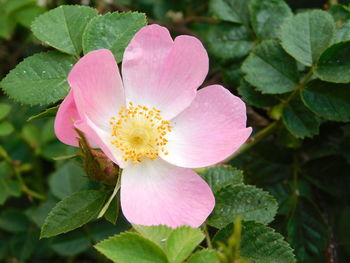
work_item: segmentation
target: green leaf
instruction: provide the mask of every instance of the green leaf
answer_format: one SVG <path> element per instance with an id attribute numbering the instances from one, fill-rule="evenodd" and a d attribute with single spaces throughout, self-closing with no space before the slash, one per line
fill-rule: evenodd
<path id="1" fill-rule="evenodd" d="M 91 245 L 89 238 L 89 237 L 85 231 L 79 230 L 78 231 L 74 231 L 66 234 L 55 237 L 51 240 L 50 247 L 57 253 L 62 256 L 67 257 L 74 256 L 79 254 L 89 249 Z"/>
<path id="2" fill-rule="evenodd" d="M 35 4 L 36 4 L 36 0 L 5 0 L 4 3 L 4 8 L 7 14 L 11 14 L 27 6 L 29 6 Z"/>
<path id="3" fill-rule="evenodd" d="M 338 42 L 350 40 L 350 21 L 349 21 L 343 25 L 339 28 L 337 29 L 336 34 L 336 38 L 335 42 L 337 43 Z"/>
<path id="4" fill-rule="evenodd" d="M 26 6 L 15 12 L 15 17 L 18 23 L 25 27 L 30 28 L 31 25 L 35 18 L 39 15 L 45 12 L 45 10 L 43 7 L 35 5 L 28 5 L 30 6 Z"/>
<path id="5" fill-rule="evenodd" d="M 283 23 L 285 19 L 292 16 L 293 14 L 291 10 L 287 4 L 282 0 L 271 0 L 267 1 L 259 0 L 251 0 L 249 5 L 249 9 L 251 24 L 253 28 L 258 39 L 268 39 L 277 38 L 279 33 L 281 24 Z"/>
<path id="6" fill-rule="evenodd" d="M 350 19 L 350 8 L 344 5 L 336 4 L 337 5 L 332 5 L 330 9 L 328 11 L 333 17 L 335 21 L 338 26 L 343 24 Z"/>
<path id="7" fill-rule="evenodd" d="M 41 144 L 40 146 L 41 139 L 41 135 L 40 131 L 38 127 L 30 124 L 26 124 L 28 125 L 24 125 L 22 129 L 21 134 L 23 138 L 28 144 L 35 152 L 35 154 L 39 154 L 41 150 Z"/>
<path id="8" fill-rule="evenodd" d="M 345 122 L 350 121 L 350 85 L 338 84 L 324 82 L 317 80 L 313 80 L 315 81 L 310 82 L 306 88 L 301 92 L 301 96 L 304 103 L 311 111 L 320 116 L 326 119 L 336 121 L 341 121 Z"/>
<path id="9" fill-rule="evenodd" d="M 173 229 L 169 227 L 164 225 L 150 226 L 137 225 L 133 225 L 133 226 L 141 235 L 155 243 L 164 250 L 166 246 L 166 242 L 173 231 Z"/>
<path id="10" fill-rule="evenodd" d="M 13 107 L 9 104 L 5 103 L 0 103 L 0 120 L 1 120 L 7 117 L 7 116 L 10 112 L 12 108 Z"/>
<path id="11" fill-rule="evenodd" d="M 2 121 L 1 123 L 0 121 L 0 136 L 7 136 L 11 134 L 14 130 L 14 128 L 12 124 L 10 122 L 6 121 Z"/>
<path id="12" fill-rule="evenodd" d="M 249 21 L 249 17 L 248 6 L 250 0 L 210 0 L 209 5 L 209 7 L 211 11 L 215 16 L 221 20 L 231 22 L 239 23 L 243 24 L 248 25 Z"/>
<path id="13" fill-rule="evenodd" d="M 242 66 L 242 71 L 246 74 L 245 79 L 263 93 L 276 94 L 289 92 L 294 89 L 299 80 L 299 76 L 296 63 L 293 58 L 288 55 L 281 47 L 277 40 L 265 40 L 255 48 L 244 62 Z"/>
<path id="14" fill-rule="evenodd" d="M 13 237 L 10 241 L 12 253 L 14 255 L 18 262 L 24 262 L 29 259 L 36 250 L 38 245 L 39 238 L 39 234 L 37 229 L 33 230 L 29 229 L 26 233 L 21 233 Z"/>
<path id="15" fill-rule="evenodd" d="M 206 34 L 206 40 L 208 47 L 208 51 L 214 56 L 223 62 L 238 59 L 246 56 L 253 47 L 253 43 L 250 39 L 247 29 L 241 25 L 236 25 L 225 23 L 221 23 L 223 24 L 212 25 Z"/>
<path id="16" fill-rule="evenodd" d="M 263 94 L 259 91 L 258 91 L 246 81 L 242 79 L 240 86 L 238 88 L 238 92 L 244 101 L 250 105 L 258 107 L 270 107 L 275 105 L 279 103 L 278 99 L 272 96 L 267 94 Z"/>
<path id="17" fill-rule="evenodd" d="M 244 220 L 254 220 L 266 224 L 272 221 L 277 211 L 278 206 L 276 201 L 269 193 L 255 187 L 247 185 L 234 185 L 232 186 L 228 186 L 220 190 L 216 195 L 216 205 L 208 220 L 208 224 L 220 229 L 232 222 L 238 217 L 240 217 Z"/>
<path id="18" fill-rule="evenodd" d="M 124 51 L 131 39 L 137 31 L 147 24 L 146 18 L 145 14 L 136 12 L 120 13 L 110 13 L 100 16 L 95 17 L 88 25 L 83 36 L 83 49 L 85 54 L 91 51 L 104 48 L 109 49 L 112 51 L 118 63 L 122 60 Z"/>
<path id="19" fill-rule="evenodd" d="M 107 210 L 104 215 L 105 219 L 111 223 L 115 225 L 117 221 L 119 215 L 120 209 L 120 199 L 119 192 L 118 192 L 111 202 Z"/>
<path id="20" fill-rule="evenodd" d="M 32 24 L 31 29 L 36 37 L 47 44 L 63 52 L 70 54 L 79 56 L 82 50 L 82 36 L 88 22 L 97 15 L 96 9 L 84 6 L 74 5 L 62 5 L 37 17 Z"/>
<path id="21" fill-rule="evenodd" d="M 281 29 L 281 39 L 283 48 L 298 61 L 307 66 L 311 66 L 316 63 L 324 50 L 333 42 L 335 34 L 335 25 L 332 16 L 326 12 L 321 10 L 312 10 L 314 11 L 304 12 L 296 15 L 296 16 L 286 19 Z"/>
<path id="22" fill-rule="evenodd" d="M 282 119 L 287 129 L 297 138 L 312 137 L 319 133 L 319 127 L 321 123 L 318 117 L 313 114 L 309 109 L 304 106 L 301 100 L 299 98 L 292 100 L 284 110 L 283 112 Z"/>
<path id="23" fill-rule="evenodd" d="M 350 41 L 345 41 L 347 42 L 342 42 L 335 44 L 330 47 L 322 54 L 315 70 L 315 74 L 322 80 L 336 83 L 350 83 L 350 61 L 349 63 L 350 55 Z"/>
<path id="24" fill-rule="evenodd" d="M 85 174 L 84 170 L 79 166 L 73 162 L 68 162 L 52 174 L 49 178 L 48 182 L 53 195 L 60 199 L 62 199 L 78 191 L 82 190 L 86 190 L 89 183 L 89 181 Z"/>
<path id="25" fill-rule="evenodd" d="M 230 166 L 221 166 L 217 165 L 219 166 L 212 167 L 205 169 L 203 173 L 201 173 L 202 178 L 206 181 L 214 193 L 229 185 L 232 185 L 243 184 L 243 173 L 242 171 L 237 169 Z"/>
<path id="26" fill-rule="evenodd" d="M 0 229 L 13 233 L 18 233 L 27 231 L 30 225 L 30 222 L 24 213 L 23 214 L 20 210 L 10 209 L 5 209 L 0 215 Z"/>
<path id="27" fill-rule="evenodd" d="M 157 263 L 168 263 L 167 257 L 161 249 L 157 245 L 135 233 L 123 233 L 123 234 L 114 236 L 95 245 L 96 249 L 114 262 L 123 263 L 150 263 L 148 262 Z"/>
<path id="28" fill-rule="evenodd" d="M 29 117 L 27 121 L 29 121 L 41 119 L 51 117 L 55 117 L 57 112 L 60 105 L 56 105 L 58 106 L 51 107 L 46 109 L 38 114 L 34 115 L 30 117 Z"/>
<path id="29" fill-rule="evenodd" d="M 33 222 L 40 228 L 41 228 L 45 220 L 45 219 L 51 210 L 56 204 L 56 201 L 50 200 L 43 203 L 36 207 L 34 206 L 30 207 L 25 213 L 31 220 Z"/>
<path id="30" fill-rule="evenodd" d="M 16 21 L 9 15 L 7 13 L 5 9 L 5 4 L 2 2 L 0 2 L 0 37 L 8 39 L 12 34 L 14 30 L 16 25 Z"/>
<path id="31" fill-rule="evenodd" d="M 324 254 L 328 241 L 328 234 L 327 227 L 320 213 L 313 203 L 304 198 L 299 198 L 295 208 L 287 223 L 287 240 L 295 250 L 295 253 L 300 263 L 317 262 L 321 262 L 324 258 Z"/>
<path id="32" fill-rule="evenodd" d="M 0 82 L 0 84 L 7 95 L 20 103 L 32 105 L 44 105 L 56 102 L 66 96 L 69 90 L 69 86 L 66 80 L 67 76 L 75 61 L 72 57 L 52 51 L 35 54 L 25 59 L 20 63 Z"/>
<path id="33" fill-rule="evenodd" d="M 53 236 L 70 231 L 79 227 L 87 223 L 91 220 L 96 217 L 99 211 L 102 207 L 106 198 L 106 193 L 94 190 L 83 191 L 77 192 L 67 197 L 58 203 L 51 211 L 45 221 L 41 231 L 41 238 L 49 237 Z"/>
<path id="34" fill-rule="evenodd" d="M 170 234 L 166 243 L 166 253 L 170 262 L 173 263 L 180 263 L 184 261 L 204 238 L 204 234 L 197 228 L 193 228 L 186 226 L 182 226 L 177 228 Z"/>
<path id="35" fill-rule="evenodd" d="M 250 262 L 257 263 L 296 263 L 295 256 L 293 255 L 293 251 L 290 246 L 279 233 L 276 233 L 273 229 L 266 226 L 260 223 L 252 221 L 243 222 L 242 235 L 240 251 L 242 257 L 246 259 Z M 232 224 L 230 224 L 216 234 L 213 241 L 215 245 L 217 241 L 224 242 L 231 236 L 233 228 Z"/>
<path id="36" fill-rule="evenodd" d="M 213 250 L 209 250 L 203 249 L 205 250 L 202 250 L 193 254 L 186 262 L 187 263 L 216 263 L 217 261 L 217 252 Z"/>

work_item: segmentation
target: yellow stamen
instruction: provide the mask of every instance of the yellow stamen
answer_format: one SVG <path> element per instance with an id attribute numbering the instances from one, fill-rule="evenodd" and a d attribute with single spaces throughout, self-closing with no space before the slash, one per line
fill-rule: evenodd
<path id="1" fill-rule="evenodd" d="M 133 102 L 129 102 L 128 107 L 121 106 L 118 114 L 119 118 L 112 117 L 110 122 L 109 122 L 112 127 L 112 135 L 115 139 L 111 143 L 123 152 L 123 158 L 126 163 L 129 159 L 135 164 L 140 163 L 144 157 L 154 160 L 158 157 L 159 152 L 163 152 L 166 156 L 168 153 L 164 147 L 168 141 L 165 137 L 167 133 L 173 131 L 169 121 L 163 120 L 161 116 L 161 111 L 155 108 L 150 108 L 140 105 L 134 106 Z"/>

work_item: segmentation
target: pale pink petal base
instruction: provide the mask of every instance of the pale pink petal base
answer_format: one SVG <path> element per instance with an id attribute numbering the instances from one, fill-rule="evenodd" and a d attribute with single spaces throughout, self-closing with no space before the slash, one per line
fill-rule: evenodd
<path id="1" fill-rule="evenodd" d="M 232 94 L 226 89 L 218 85 L 213 85 L 198 91 L 196 98 L 190 106 L 178 116 L 172 120 L 173 131 L 167 134 L 168 143 L 165 147 L 169 155 L 161 153 L 161 157 L 168 162 L 181 167 L 192 168 L 198 168 L 212 165 L 224 160 L 239 148 L 247 139 L 252 132 L 252 128 L 246 128 L 246 110 L 245 105 L 242 100 Z"/>
<path id="2" fill-rule="evenodd" d="M 93 51 L 81 58 L 71 71 L 68 77 L 68 81 L 73 91 L 75 102 L 80 116 L 86 115 L 93 122 L 101 128 L 106 129 L 110 128 L 109 122 L 112 117 L 116 117 L 121 105 L 125 105 L 125 100 L 123 87 L 117 64 L 111 51 L 104 49 L 98 49 L 100 50 Z"/>
<path id="3" fill-rule="evenodd" d="M 206 219 L 213 209 L 215 204 L 215 200 L 211 190 L 205 181 L 191 169 L 186 169 L 174 166 L 167 163 L 160 159 L 152 161 L 147 159 L 137 165 L 131 165 L 124 169 L 122 176 L 121 187 L 121 204 L 123 213 L 129 222 L 142 225 L 155 225 L 164 224 L 175 228 L 181 225 L 188 225 L 194 227 L 200 226 Z"/>
<path id="4" fill-rule="evenodd" d="M 124 54 L 122 66 L 122 73 L 126 96 L 129 101 L 149 107 L 154 107 L 162 111 L 162 117 L 166 119 L 170 119 L 174 117 L 187 107 L 195 97 L 197 88 L 202 84 L 207 74 L 209 65 L 207 52 L 199 40 L 190 36 L 179 36 L 173 41 L 167 29 L 158 25 L 151 25 L 143 28 L 135 35 L 126 49 Z"/>
<path id="5" fill-rule="evenodd" d="M 75 123 L 75 125 L 79 130 L 83 131 L 88 138 L 91 138 L 106 155 L 106 156 L 119 166 L 121 168 L 125 168 L 126 164 L 123 160 L 121 151 L 117 148 L 111 143 L 114 139 L 112 138 L 111 131 L 107 131 L 103 129 L 102 129 L 96 125 L 86 116 L 82 118 L 85 120 L 84 121 L 80 121 Z"/>

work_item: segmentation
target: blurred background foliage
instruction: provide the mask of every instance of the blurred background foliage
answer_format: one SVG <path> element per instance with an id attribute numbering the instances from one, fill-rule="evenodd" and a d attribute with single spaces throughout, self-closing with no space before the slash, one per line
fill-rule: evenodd
<path id="1" fill-rule="evenodd" d="M 247 102 L 248 124 L 254 128 L 254 136 L 229 163 L 245 172 L 245 182 L 268 190 L 279 202 L 278 216 L 271 226 L 281 233 L 292 246 L 300 263 L 348 263 L 350 258 L 350 124 L 345 121 L 339 122 L 331 121 L 332 118 L 319 118 L 312 114 L 296 98 L 291 102 L 288 98 L 289 93 L 279 94 L 261 94 L 261 88 L 253 87 L 255 76 L 248 82 L 243 77 L 254 63 L 246 59 L 252 59 L 257 46 L 265 39 L 276 38 L 271 28 L 256 29 L 260 24 L 245 20 L 244 13 L 237 17 L 224 10 L 216 10 L 215 0 L 111 0 L 107 1 L 23 0 L 1 0 L 0 5 L 0 80 L 25 57 L 50 48 L 43 45 L 34 37 L 29 28 L 34 18 L 45 11 L 64 4 L 88 5 L 96 8 L 102 14 L 111 11 L 138 11 L 146 13 L 150 23 L 156 23 L 166 26 L 173 35 L 188 34 L 196 36 L 202 40 L 210 55 L 210 72 L 204 85 L 220 83 Z M 107 262 L 99 253 L 91 248 L 91 244 L 129 227 L 120 214 L 117 227 L 110 222 L 100 221 L 58 237 L 38 240 L 39 230 L 48 212 L 61 199 L 78 190 L 97 188 L 99 183 L 88 181 L 78 159 L 68 159 L 76 154 L 76 149 L 59 143 L 53 132 L 53 117 L 28 121 L 30 117 L 46 109 L 40 106 L 30 107 L 15 103 L 0 92 L 0 262 L 52 262 Z M 288 0 L 287 2 L 295 13 L 301 12 L 305 9 L 316 8 L 328 10 L 333 16 L 339 28 L 350 20 L 350 9 L 336 4 L 349 5 L 350 1 L 300 0 Z M 306 72 L 305 66 L 298 62 L 298 70 L 303 76 Z"/>

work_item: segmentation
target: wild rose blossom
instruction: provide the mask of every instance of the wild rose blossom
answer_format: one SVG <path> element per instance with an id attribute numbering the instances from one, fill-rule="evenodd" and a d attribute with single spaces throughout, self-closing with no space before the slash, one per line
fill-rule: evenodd
<path id="1" fill-rule="evenodd" d="M 207 75 L 209 63 L 206 51 L 199 40 L 190 36 L 178 36 L 174 41 L 166 28 L 156 25 L 151 25 L 143 28 L 134 36 L 125 51 L 122 64 L 122 80 L 113 54 L 109 50 L 101 49 L 89 53 L 79 60 L 68 76 L 68 81 L 72 89 L 59 108 L 55 122 L 55 132 L 60 141 L 69 145 L 78 146 L 77 136 L 74 127 L 84 132 L 92 146 L 100 149 L 112 160 L 123 169 L 121 181 L 121 207 L 126 218 L 132 223 L 146 225 L 164 224 L 173 227 L 188 225 L 196 227 L 202 224 L 214 207 L 215 200 L 211 190 L 205 181 L 191 169 L 213 165 L 223 160 L 234 152 L 244 143 L 251 133 L 251 128 L 246 128 L 246 108 L 243 102 L 220 85 L 212 85 L 197 91 Z"/>

